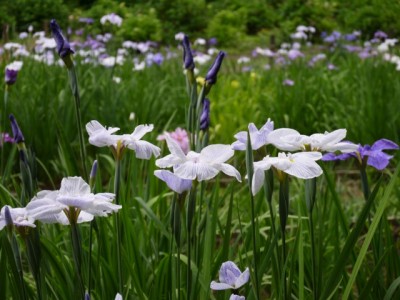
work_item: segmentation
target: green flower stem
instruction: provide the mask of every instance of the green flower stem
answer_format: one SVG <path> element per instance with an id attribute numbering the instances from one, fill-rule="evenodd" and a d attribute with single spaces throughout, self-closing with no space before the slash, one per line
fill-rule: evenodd
<path id="1" fill-rule="evenodd" d="M 71 237 L 73 252 L 73 256 L 77 274 L 79 283 L 79 294 L 82 300 L 84 298 L 85 290 L 82 274 L 82 249 L 80 236 L 78 227 L 76 222 L 79 212 L 75 208 L 71 207 L 69 209 L 70 214 L 69 217 L 71 229 Z"/>
<path id="2" fill-rule="evenodd" d="M 26 289 L 23 272 L 22 263 L 20 252 L 17 239 L 16 238 L 15 234 L 13 231 L 13 227 L 15 226 L 12 226 L 8 228 L 8 239 L 13 253 L 16 266 L 20 283 L 20 286 L 22 290 L 23 299 L 28 299 Z"/>
<path id="3" fill-rule="evenodd" d="M 180 194 L 174 193 L 174 198 L 171 211 L 172 212 L 171 219 L 171 223 L 173 235 L 176 243 L 177 250 L 176 273 L 177 282 L 178 296 L 178 300 L 180 300 L 180 263 L 181 241 L 181 218 L 180 203 L 182 203 L 183 202 L 185 198 L 185 194 Z"/>
<path id="4" fill-rule="evenodd" d="M 75 101 L 75 108 L 76 116 L 80 146 L 80 151 L 83 169 L 84 178 L 87 180 L 88 172 L 87 173 L 86 160 L 86 150 L 83 136 L 81 116 L 80 107 L 80 97 L 78 87 L 78 83 L 75 68 L 73 64 L 72 67 L 68 68 L 68 72 L 70 81 L 70 85 Z"/>
<path id="5" fill-rule="evenodd" d="M 248 181 L 249 193 L 250 191 L 251 207 L 252 238 L 253 250 L 253 261 L 254 271 L 255 291 L 256 299 L 260 299 L 260 293 L 258 275 L 258 251 L 256 237 L 256 220 L 255 211 L 254 207 L 255 207 L 254 199 L 251 187 L 252 187 L 252 179 L 254 170 L 253 161 L 253 154 L 251 144 L 251 138 L 249 132 L 247 132 L 247 137 L 246 160 L 246 165 Z"/>
<path id="6" fill-rule="evenodd" d="M 27 256 L 30 269 L 34 278 L 37 291 L 38 298 L 39 300 L 43 299 L 42 287 L 41 280 L 41 269 L 40 267 L 42 255 L 41 256 L 40 240 L 38 230 L 30 230 L 30 228 L 26 228 L 27 230 L 26 234 L 22 235 L 26 246 Z"/>
<path id="7" fill-rule="evenodd" d="M 5 133 L 6 124 L 7 114 L 7 106 L 9 94 L 8 91 L 8 86 L 6 83 L 4 92 L 4 96 L 3 119 L 3 125 L 0 129 L 0 144 L 2 144 L 1 151 L 1 155 L 0 174 L 2 177 L 1 183 L 3 184 L 4 182 L 4 142 L 2 134 Z"/>
<path id="8" fill-rule="evenodd" d="M 289 210 L 289 187 L 288 176 L 282 172 L 280 175 L 279 204 L 279 208 L 282 239 L 282 256 L 284 269 L 283 270 L 283 291 L 284 299 L 287 299 L 286 264 L 287 264 L 286 243 L 286 237 L 285 233 L 286 226 Z"/>
<path id="9" fill-rule="evenodd" d="M 196 202 L 197 186 L 197 181 L 194 181 L 193 184 L 191 191 L 190 189 L 189 199 L 187 207 L 187 255 L 188 259 L 187 266 L 187 299 L 191 299 L 192 285 L 192 274 L 191 265 L 192 255 L 191 251 L 192 245 L 192 229 L 193 221 L 195 213 Z"/>
<path id="10" fill-rule="evenodd" d="M 316 260 L 315 241 L 315 237 L 313 219 L 313 208 L 315 203 L 316 191 L 316 178 L 312 178 L 305 181 L 305 189 L 306 203 L 308 211 L 308 217 L 310 233 L 311 241 L 311 249 L 312 265 L 312 269 L 313 299 L 317 300 L 318 296 L 318 286 L 316 272 Z"/>
<path id="11" fill-rule="evenodd" d="M 118 280 L 118 284 L 119 292 L 122 293 L 122 289 L 123 285 L 122 286 L 123 279 L 122 275 L 121 254 L 121 240 L 120 220 L 118 211 L 115 215 L 115 223 L 117 235 L 117 258 Z M 120 153 L 119 149 L 117 149 L 115 175 L 114 187 L 115 199 L 117 205 L 120 204 L 119 194 L 120 190 L 121 172 L 121 163 L 122 155 L 118 155 L 122 153 Z M 118 144 L 117 148 L 119 148 L 121 146 Z"/>

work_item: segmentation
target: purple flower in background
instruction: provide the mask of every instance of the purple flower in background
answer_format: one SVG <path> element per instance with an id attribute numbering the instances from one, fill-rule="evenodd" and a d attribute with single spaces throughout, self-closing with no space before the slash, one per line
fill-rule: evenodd
<path id="1" fill-rule="evenodd" d="M 57 51 L 61 58 L 65 58 L 66 56 L 74 53 L 74 52 L 71 48 L 69 43 L 63 35 L 60 28 L 55 19 L 54 19 L 50 21 L 50 26 L 53 36 L 53 37 L 56 42 L 57 47 Z"/>
<path id="2" fill-rule="evenodd" d="M 190 45 L 189 39 L 187 35 L 184 35 L 182 42 L 183 50 L 183 58 L 184 68 L 187 70 L 192 70 L 195 68 L 195 64 L 194 64 L 192 51 Z"/>
<path id="3" fill-rule="evenodd" d="M 238 289 L 248 282 L 250 275 L 248 268 L 242 273 L 235 263 L 231 261 L 227 261 L 222 264 L 219 273 L 219 282 L 211 281 L 210 288 L 214 290 Z"/>
<path id="4" fill-rule="evenodd" d="M 94 19 L 92 18 L 85 17 L 81 17 L 80 19 L 79 17 L 79 22 L 88 24 L 92 24 L 94 23 Z"/>
<path id="5" fill-rule="evenodd" d="M 155 53 L 152 59 L 152 60 L 155 64 L 160 65 L 162 64 L 164 60 L 164 56 L 160 53 Z"/>
<path id="6" fill-rule="evenodd" d="M 4 143 L 14 143 L 14 139 L 11 137 L 10 137 L 8 133 L 0 133 L 0 147 L 2 147 Z"/>
<path id="7" fill-rule="evenodd" d="M 213 64 L 208 71 L 207 76 L 206 74 L 205 81 L 209 84 L 215 84 L 217 81 L 217 76 L 223 60 L 226 54 L 225 52 L 221 51 L 218 54 L 218 55 Z"/>
<path id="8" fill-rule="evenodd" d="M 13 114 L 10 114 L 9 117 L 11 124 L 14 140 L 15 143 L 23 143 L 24 141 L 24 137 L 20 128 Z"/>
<path id="9" fill-rule="evenodd" d="M 383 40 L 389 37 L 388 36 L 385 32 L 384 32 L 380 30 L 379 30 L 377 31 L 376 31 L 374 35 L 374 39 L 379 39 Z"/>
<path id="10" fill-rule="evenodd" d="M 217 40 L 214 36 L 212 39 L 211 37 L 208 41 L 208 45 L 211 46 L 215 46 L 217 44 Z"/>
<path id="11" fill-rule="evenodd" d="M 287 55 L 290 60 L 294 60 L 300 57 L 304 57 L 304 54 L 302 52 L 297 49 L 293 49 L 289 50 Z"/>
<path id="12" fill-rule="evenodd" d="M 165 170 L 156 170 L 154 173 L 155 176 L 165 182 L 169 188 L 175 192 L 180 194 L 191 189 L 192 184 L 192 180 L 184 179 L 181 178 L 169 171 Z"/>
<path id="13" fill-rule="evenodd" d="M 204 131 L 207 130 L 210 124 L 210 100 L 207 98 L 205 98 L 203 102 L 203 108 L 202 112 L 200 116 L 200 129 Z"/>
<path id="14" fill-rule="evenodd" d="M 359 158 L 362 162 L 366 160 L 366 164 L 371 166 L 379 170 L 385 169 L 388 165 L 390 160 L 393 156 L 387 154 L 382 150 L 398 150 L 399 146 L 392 141 L 385 139 L 381 139 L 377 141 L 371 146 L 369 145 L 360 145 L 357 151 L 355 152 L 336 155 L 332 153 L 325 154 L 322 158 L 323 161 L 345 160 L 351 157 Z"/>
<path id="15" fill-rule="evenodd" d="M 283 85 L 290 86 L 294 86 L 295 82 L 293 80 L 289 79 L 285 79 L 283 82 Z"/>
<path id="16" fill-rule="evenodd" d="M 184 153 L 186 154 L 190 151 L 189 139 L 187 131 L 179 127 L 172 132 L 165 132 L 164 134 L 157 136 L 157 140 L 161 141 L 166 139 L 166 135 L 170 136 L 170 137 L 178 143 Z"/>

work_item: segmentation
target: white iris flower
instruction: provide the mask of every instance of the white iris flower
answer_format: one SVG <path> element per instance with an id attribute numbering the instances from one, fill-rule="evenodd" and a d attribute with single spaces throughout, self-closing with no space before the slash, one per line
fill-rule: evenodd
<path id="1" fill-rule="evenodd" d="M 232 150 L 230 145 L 224 145 L 220 144 L 210 145 L 202 149 L 200 153 L 190 151 L 185 155 L 180 146 L 172 138 L 167 135 L 166 139 L 168 147 L 171 153 L 163 158 L 156 160 L 156 165 L 161 168 L 173 167 L 175 175 L 183 179 L 196 180 L 200 181 L 212 179 L 221 171 L 226 174 L 234 177 L 239 181 L 241 181 L 240 173 L 232 166 L 226 163 L 224 163 L 234 155 L 234 151 Z"/>
<path id="2" fill-rule="evenodd" d="M 252 182 L 252 191 L 253 195 L 257 194 L 263 185 L 265 176 L 265 171 L 272 167 L 279 171 L 280 171 L 301 179 L 308 179 L 320 176 L 323 172 L 320 166 L 315 162 L 323 157 L 320 152 L 299 152 L 292 154 L 279 153 L 277 157 L 272 157 L 266 156 L 262 161 L 254 162 L 254 170 Z"/>
<path id="3" fill-rule="evenodd" d="M 95 194 L 91 193 L 90 186 L 80 177 L 67 177 L 62 180 L 60 190 L 51 191 L 45 190 L 38 193 L 29 203 L 26 208 L 28 215 L 37 220 L 47 223 L 60 223 L 64 225 L 68 225 L 72 222 L 78 223 L 87 222 L 93 220 L 94 216 L 106 216 L 113 212 L 117 212 L 123 206 L 111 203 L 116 196 L 111 193 L 99 193 Z"/>

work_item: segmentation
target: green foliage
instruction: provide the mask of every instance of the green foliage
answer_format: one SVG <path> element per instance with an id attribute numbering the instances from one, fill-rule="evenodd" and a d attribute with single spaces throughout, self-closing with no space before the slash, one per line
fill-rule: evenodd
<path id="1" fill-rule="evenodd" d="M 162 24 L 159 19 L 157 19 L 156 13 L 154 9 L 150 9 L 147 11 L 136 11 L 133 13 L 128 13 L 125 18 L 122 25 L 120 32 L 121 35 L 124 39 L 138 41 L 145 41 L 149 40 L 156 41 L 161 41 L 163 32 L 162 28 Z"/>
<path id="2" fill-rule="evenodd" d="M 244 36 L 246 28 L 246 12 L 241 9 L 234 11 L 226 10 L 222 10 L 213 17 L 208 24 L 207 31 L 208 36 L 217 38 L 219 44 L 226 46 L 235 46 L 240 40 Z"/>

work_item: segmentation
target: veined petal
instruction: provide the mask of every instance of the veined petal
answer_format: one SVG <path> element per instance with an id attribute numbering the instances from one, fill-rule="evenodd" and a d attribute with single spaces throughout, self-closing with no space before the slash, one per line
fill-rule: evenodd
<path id="1" fill-rule="evenodd" d="M 77 223 L 89 222 L 93 220 L 94 218 L 95 217 L 91 214 L 87 212 L 83 211 L 82 210 L 79 214 L 78 218 Z M 67 220 L 67 224 L 69 224 L 68 218 Z"/>
<path id="2" fill-rule="evenodd" d="M 186 157 L 184 158 L 183 159 L 172 154 L 170 154 L 160 159 L 157 159 L 155 162 L 156 166 L 160 168 L 165 168 L 172 167 L 176 165 L 182 164 L 182 163 L 186 162 Z"/>
<path id="3" fill-rule="evenodd" d="M 192 161 L 188 161 L 174 168 L 174 173 L 178 176 L 184 179 L 188 179 L 192 180 L 196 179 L 199 181 L 207 180 L 212 178 L 216 176 L 219 172 L 216 168 L 208 164 L 202 163 L 197 163 Z"/>
<path id="4" fill-rule="evenodd" d="M 316 161 L 321 159 L 322 158 L 322 154 L 320 152 L 316 151 L 310 151 L 308 152 L 300 152 L 292 154 L 289 156 L 291 157 L 297 161 L 300 160 L 304 159 L 308 159 Z"/>
<path id="5" fill-rule="evenodd" d="M 140 159 L 150 159 L 153 154 L 157 158 L 160 154 L 160 148 L 146 141 L 143 141 L 139 140 L 137 141 L 131 141 L 125 146 L 130 149 L 134 150 L 136 154 L 136 157 Z"/>
<path id="6" fill-rule="evenodd" d="M 89 143 L 97 147 L 110 146 L 114 145 L 120 137 L 116 135 L 112 134 L 119 130 L 119 128 L 113 128 L 111 127 L 107 129 L 103 126 L 97 121 L 93 120 L 86 124 L 86 129 L 89 135 Z"/>
<path id="7" fill-rule="evenodd" d="M 329 133 L 327 132 L 321 136 L 320 141 L 321 145 L 335 144 L 341 141 L 346 137 L 347 131 L 346 129 L 338 129 Z M 313 136 L 315 135 L 311 135 L 311 139 Z"/>
<path id="8" fill-rule="evenodd" d="M 229 159 L 234 155 L 234 151 L 232 150 L 230 145 L 214 144 L 215 145 L 210 145 L 202 149 L 200 153 L 200 161 L 208 162 L 213 163 L 223 163 Z"/>
<path id="9" fill-rule="evenodd" d="M 78 209 L 84 210 L 88 209 L 91 206 L 94 199 L 94 196 L 81 196 L 75 195 L 77 196 L 59 196 L 57 200 L 60 203 L 66 206 L 71 207 L 80 208 Z"/>
<path id="10" fill-rule="evenodd" d="M 221 290 L 232 289 L 233 287 L 228 284 L 224 283 L 216 282 L 217 281 L 212 281 L 210 285 L 210 288 L 213 290 Z"/>
<path id="11" fill-rule="evenodd" d="M 377 169 L 377 170 L 381 170 L 385 169 L 388 165 L 390 160 L 393 156 L 387 154 L 382 151 L 374 151 L 374 155 L 371 155 L 368 157 L 367 164 Z"/>
<path id="12" fill-rule="evenodd" d="M 323 172 L 320 166 L 314 160 L 308 159 L 305 159 L 301 160 L 297 160 L 293 162 L 291 162 L 289 167 L 285 170 L 282 170 L 286 173 L 295 177 L 303 179 L 308 179 L 320 176 Z"/>
<path id="13" fill-rule="evenodd" d="M 179 144 L 167 134 L 166 133 L 165 138 L 167 142 L 168 149 L 170 150 L 171 154 L 175 156 L 184 161 L 185 159 L 186 161 L 186 156 Z"/>
<path id="14" fill-rule="evenodd" d="M 152 124 L 148 125 L 138 125 L 134 130 L 132 134 L 130 135 L 132 139 L 140 140 L 146 133 L 150 132 L 154 129 L 154 125 Z"/>
<path id="15" fill-rule="evenodd" d="M 286 137 L 289 135 L 294 136 L 292 137 L 298 136 L 301 134 L 297 131 L 293 129 L 287 128 L 279 128 L 281 129 L 272 130 L 274 131 L 270 132 L 267 139 L 268 143 L 273 145 L 277 148 L 281 150 L 288 151 L 294 151 L 299 150 L 298 146 L 290 144 L 281 139 L 284 137 Z"/>
<path id="16" fill-rule="evenodd" d="M 241 181 L 241 176 L 237 169 L 231 165 L 230 165 L 226 163 L 221 163 L 219 164 L 214 164 L 213 166 L 224 173 L 229 176 L 235 177 L 240 183 Z"/>
<path id="17" fill-rule="evenodd" d="M 373 144 L 371 148 L 373 150 L 394 150 L 399 149 L 399 146 L 397 144 L 390 140 L 386 139 L 380 139 Z"/>
<path id="18" fill-rule="evenodd" d="M 222 264 L 220 269 L 219 272 L 219 278 L 220 282 L 229 284 L 230 286 L 234 286 L 235 283 L 237 279 L 241 274 L 240 270 L 234 262 L 230 261 L 227 261 Z"/>
<path id="19" fill-rule="evenodd" d="M 30 216 L 35 219 L 44 222 L 48 222 L 45 220 L 56 220 L 53 222 L 49 222 L 52 223 L 57 222 L 55 215 L 62 213 L 62 210 L 67 207 L 51 199 L 45 199 L 47 198 L 39 199 L 35 200 L 35 198 L 30 201 L 26 207 L 27 213 Z"/>
<path id="20" fill-rule="evenodd" d="M 255 196 L 260 190 L 263 185 L 265 177 L 265 172 L 264 170 L 259 168 L 255 168 L 253 173 L 252 184 L 252 188 L 251 186 L 252 192 L 252 194 Z"/>
<path id="21" fill-rule="evenodd" d="M 328 145 L 321 147 L 322 152 L 323 151 L 332 152 L 339 151 L 343 153 L 349 153 L 357 151 L 359 147 L 359 145 L 349 142 L 340 142 L 333 145 Z"/>
<path id="22" fill-rule="evenodd" d="M 90 195 L 91 193 L 90 186 L 80 177 L 67 177 L 62 179 L 61 186 L 59 191 L 60 195 L 73 196 L 79 196 Z"/>

